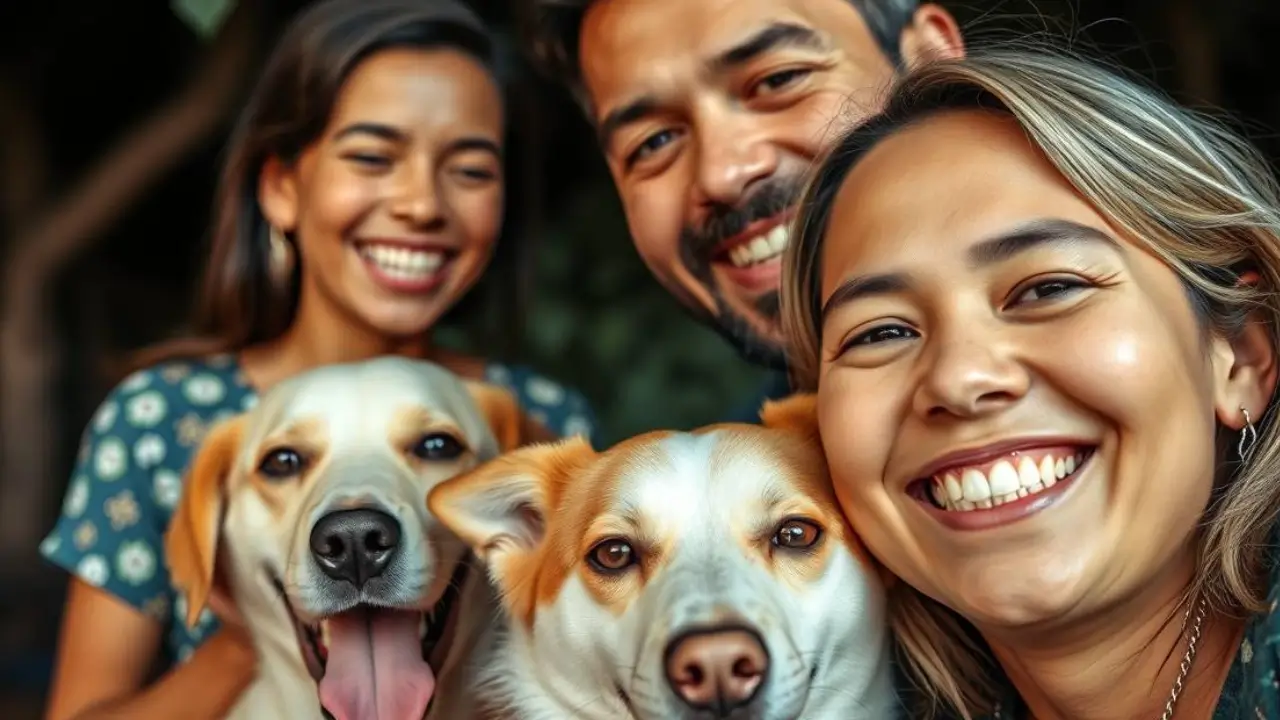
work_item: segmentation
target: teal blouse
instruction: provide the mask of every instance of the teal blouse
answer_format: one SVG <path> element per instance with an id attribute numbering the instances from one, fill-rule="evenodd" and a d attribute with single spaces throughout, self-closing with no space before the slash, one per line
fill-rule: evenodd
<path id="1" fill-rule="evenodd" d="M 198 442 L 210 425 L 252 407 L 258 397 L 231 354 L 191 361 L 165 363 L 136 373 L 115 387 L 98 408 L 83 435 L 77 460 L 57 523 L 39 548 L 46 559 L 164 623 L 167 629 L 166 648 L 172 660 L 184 660 L 218 627 L 213 615 L 206 610 L 195 627 L 186 628 L 184 601 L 170 584 L 163 555 L 163 535 L 182 490 L 184 472 Z M 527 413 L 560 436 L 580 434 L 595 440 L 595 415 L 582 395 L 522 367 L 489 364 L 485 380 L 513 391 Z"/>

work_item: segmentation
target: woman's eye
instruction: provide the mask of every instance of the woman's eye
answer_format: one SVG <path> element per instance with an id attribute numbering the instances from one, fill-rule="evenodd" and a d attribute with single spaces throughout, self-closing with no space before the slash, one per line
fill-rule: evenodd
<path id="1" fill-rule="evenodd" d="M 763 92 L 767 93 L 779 90 L 811 74 L 812 70 L 801 68 L 794 68 L 773 73 L 760 80 L 753 89 L 753 95 Z"/>
<path id="2" fill-rule="evenodd" d="M 459 167 L 454 171 L 460 176 L 468 180 L 484 182 L 490 181 L 497 178 L 496 173 L 488 168 L 478 167 Z"/>
<path id="3" fill-rule="evenodd" d="M 1018 293 L 1015 298 L 1015 303 L 1037 302 L 1069 295 L 1085 287 L 1085 283 L 1079 281 L 1059 278 L 1051 280 L 1041 281 L 1030 286 Z"/>
<path id="4" fill-rule="evenodd" d="M 847 343 L 846 348 L 851 348 L 862 345 L 871 345 L 914 338 L 919 336 L 917 332 L 910 328 L 903 325 L 883 325 L 864 332 L 854 337 Z"/>
<path id="5" fill-rule="evenodd" d="M 366 166 L 370 168 L 384 168 L 391 165 L 391 160 L 384 156 L 366 153 L 347 153 L 344 158 L 356 164 Z"/>

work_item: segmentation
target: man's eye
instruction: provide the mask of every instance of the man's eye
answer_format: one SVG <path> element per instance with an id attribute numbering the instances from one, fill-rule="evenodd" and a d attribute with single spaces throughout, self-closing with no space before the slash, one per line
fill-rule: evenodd
<path id="1" fill-rule="evenodd" d="M 760 80 L 753 89 L 753 95 L 772 92 L 782 89 L 811 74 L 811 70 L 803 68 L 793 68 L 773 73 Z"/>
<path id="2" fill-rule="evenodd" d="M 646 138 L 631 154 L 627 159 L 628 166 L 661 149 L 670 142 L 675 139 L 676 135 L 674 131 L 670 130 L 662 130 Z"/>

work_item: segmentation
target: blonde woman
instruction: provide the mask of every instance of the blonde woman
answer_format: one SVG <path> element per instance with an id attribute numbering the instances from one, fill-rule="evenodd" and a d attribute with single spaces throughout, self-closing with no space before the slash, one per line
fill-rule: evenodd
<path id="1" fill-rule="evenodd" d="M 1280 502 L 1280 442 L 1270 418 L 1276 388 L 1280 274 L 1280 190 L 1257 151 L 1221 125 L 1185 110 L 1138 83 L 1069 56 L 1008 49 L 922 67 L 897 84 L 883 114 L 845 136 L 815 172 L 787 258 L 786 319 L 797 374 L 818 396 L 818 417 L 842 506 L 870 549 L 901 580 L 894 589 L 895 630 L 927 705 L 949 716 L 1088 720 L 1098 718 L 1280 718 L 1275 524 Z"/>

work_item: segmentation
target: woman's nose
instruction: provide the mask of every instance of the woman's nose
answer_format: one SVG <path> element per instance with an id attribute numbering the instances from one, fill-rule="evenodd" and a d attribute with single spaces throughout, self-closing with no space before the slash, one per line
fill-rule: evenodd
<path id="1" fill-rule="evenodd" d="M 998 321 L 987 320 L 983 323 L 967 323 L 963 330 L 939 333 L 934 336 L 933 346 L 927 349 L 924 358 L 925 365 L 915 397 L 915 411 L 925 418 L 946 415 L 957 417 L 972 417 L 1001 409 L 1023 397 L 1030 388 L 1031 377 L 1014 340 L 1006 329 L 999 327 Z"/>
<path id="2" fill-rule="evenodd" d="M 408 163 L 402 171 L 394 188 L 394 193 L 390 204 L 393 215 L 416 228 L 425 228 L 442 222 L 444 215 L 443 210 L 444 204 L 439 196 L 439 186 L 430 167 L 422 167 L 420 163 Z"/>

